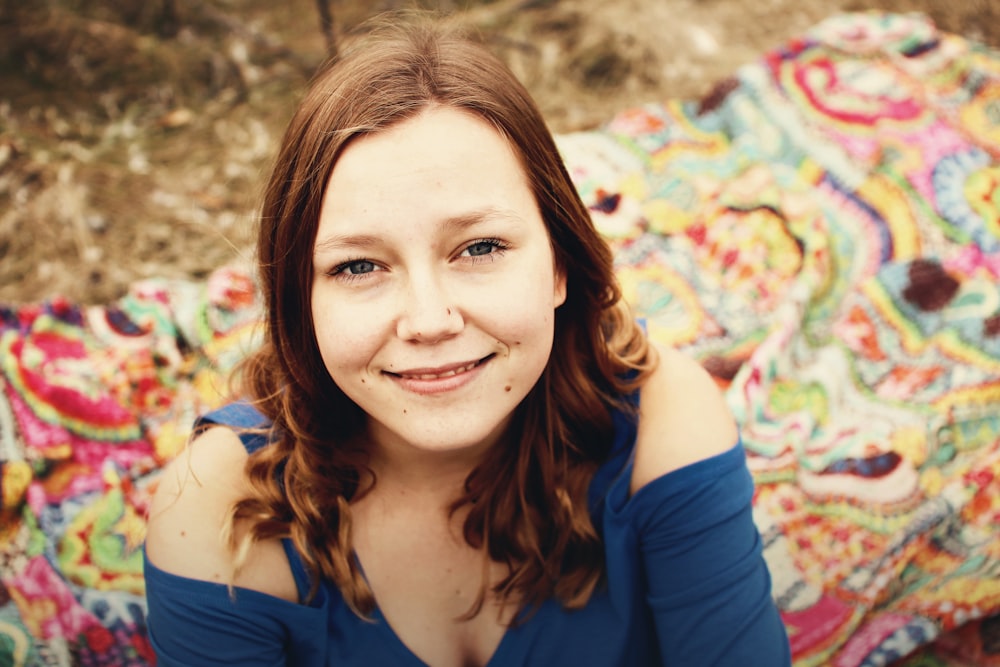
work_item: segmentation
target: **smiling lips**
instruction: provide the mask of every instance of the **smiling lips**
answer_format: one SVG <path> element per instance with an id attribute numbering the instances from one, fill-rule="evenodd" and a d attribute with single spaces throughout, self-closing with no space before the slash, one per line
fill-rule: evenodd
<path id="1" fill-rule="evenodd" d="M 386 374 L 409 389 L 421 393 L 434 393 L 456 389 L 472 379 L 475 374 L 471 372 L 482 366 L 495 355 L 491 354 L 476 361 L 455 366 L 432 369 L 416 369 L 400 372 L 385 371 Z"/>

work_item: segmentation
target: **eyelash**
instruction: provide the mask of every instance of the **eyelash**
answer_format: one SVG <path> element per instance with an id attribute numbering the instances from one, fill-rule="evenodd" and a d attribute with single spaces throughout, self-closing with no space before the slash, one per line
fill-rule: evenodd
<path id="1" fill-rule="evenodd" d="M 477 245 L 486 244 L 492 247 L 495 251 L 482 255 L 470 255 L 469 257 L 475 261 L 481 261 L 488 258 L 492 261 L 495 255 L 500 255 L 511 247 L 508 244 L 496 238 L 482 238 L 474 241 L 468 244 L 463 248 L 462 253 Z"/>
<path id="2" fill-rule="evenodd" d="M 370 259 L 362 258 L 354 258 L 343 262 L 332 268 L 327 274 L 332 277 L 349 282 L 363 279 L 371 273 L 377 272 L 379 265 Z M 492 247 L 494 251 L 481 255 L 471 255 L 467 257 L 475 263 L 488 260 L 492 261 L 496 256 L 511 248 L 508 244 L 497 238 L 482 238 L 473 241 L 464 246 L 459 255 L 478 245 L 486 244 Z M 354 264 L 368 263 L 376 267 L 374 271 L 362 273 L 348 273 L 347 270 Z"/>
<path id="3" fill-rule="evenodd" d="M 365 263 L 371 264 L 377 268 L 377 264 L 371 260 L 363 258 L 350 259 L 335 266 L 328 272 L 328 276 L 349 282 L 362 279 L 371 272 L 361 273 L 348 273 L 347 269 L 354 265 Z"/>

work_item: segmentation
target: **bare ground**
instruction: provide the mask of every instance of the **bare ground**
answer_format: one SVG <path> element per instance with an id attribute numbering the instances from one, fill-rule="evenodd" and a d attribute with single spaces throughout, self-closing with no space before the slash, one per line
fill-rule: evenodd
<path id="1" fill-rule="evenodd" d="M 146 277 L 200 278 L 220 265 L 248 257 L 256 198 L 281 131 L 310 74 L 327 53 L 314 0 L 205 0 L 51 0 L 28 3 L 0 0 L 0 302 L 33 302 L 59 295 L 92 304 L 119 297 L 133 281 Z M 595 127 L 626 107 L 670 98 L 697 99 L 738 68 L 839 10 L 925 11 L 942 29 L 1000 48 L 1000 0 L 465 0 L 425 0 L 421 5 L 453 14 L 481 31 L 531 89 L 556 133 Z M 332 0 L 338 31 L 347 31 L 372 14 L 403 4 L 398 0 Z"/>

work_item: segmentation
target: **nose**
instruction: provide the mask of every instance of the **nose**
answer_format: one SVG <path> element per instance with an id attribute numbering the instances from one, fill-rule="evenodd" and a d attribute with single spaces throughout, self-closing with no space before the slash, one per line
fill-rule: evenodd
<path id="1" fill-rule="evenodd" d="M 432 276 L 410 280 L 408 288 L 402 296 L 404 300 L 397 321 L 397 336 L 403 340 L 426 343 L 434 343 L 458 334 L 464 326 L 464 320 L 458 307 L 450 297 L 441 280 Z"/>

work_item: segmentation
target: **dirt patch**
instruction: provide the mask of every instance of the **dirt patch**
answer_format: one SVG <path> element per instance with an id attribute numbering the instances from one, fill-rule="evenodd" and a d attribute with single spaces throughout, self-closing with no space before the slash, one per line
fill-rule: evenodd
<path id="1" fill-rule="evenodd" d="M 279 5 L 263 0 L 199 2 L 178 0 L 51 0 L 43 4 L 0 0 L 0 281 L 0 301 L 35 301 L 58 295 L 82 302 L 103 302 L 123 294 L 129 284 L 143 277 L 199 278 L 222 264 L 248 257 L 256 198 L 278 138 L 311 72 L 324 59 L 326 47 L 313 0 L 293 0 Z M 502 0 L 491 2 L 427 1 L 422 6 L 443 11 L 480 30 L 532 91 L 555 132 L 596 127 L 620 109 L 650 101 L 699 98 L 735 70 L 840 10 L 925 11 L 941 28 L 996 47 L 1000 46 L 1000 1 L 979 0 L 945 3 L 934 0 Z M 402 3 L 393 1 L 332 1 L 338 31 L 349 30 L 369 16 Z"/>

